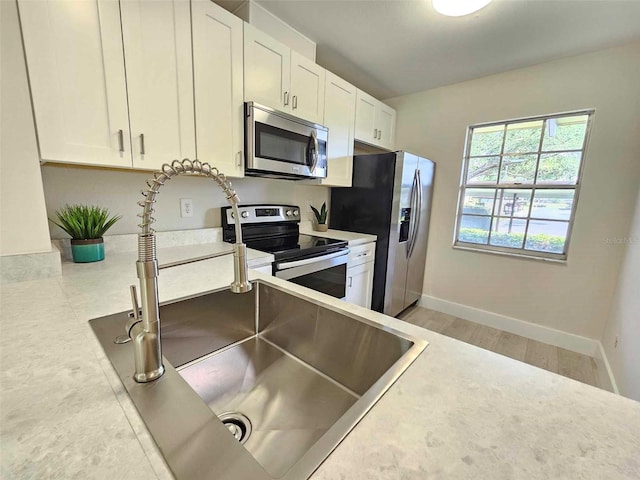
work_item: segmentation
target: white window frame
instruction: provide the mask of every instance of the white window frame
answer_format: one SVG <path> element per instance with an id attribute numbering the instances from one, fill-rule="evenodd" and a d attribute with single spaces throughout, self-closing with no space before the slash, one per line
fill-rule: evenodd
<path id="1" fill-rule="evenodd" d="M 461 174 L 453 242 L 453 248 L 457 249 L 512 256 L 530 259 L 566 263 L 578 203 L 583 171 L 587 154 L 587 150 L 595 109 L 580 110 L 491 122 L 474 124 L 467 127 L 464 155 Z M 481 184 L 467 184 L 467 177 L 470 158 L 478 158 L 482 156 L 470 156 L 472 137 L 474 129 L 503 125 L 505 129 L 500 153 L 488 156 L 500 158 L 497 168 L 500 173 L 504 156 L 504 149 L 507 127 L 512 124 L 538 121 L 543 121 L 541 137 L 537 151 L 529 152 L 519 152 L 518 155 L 537 155 L 536 173 L 532 184 L 515 183 L 498 183 L 489 185 Z M 524 216 L 517 217 L 518 220 L 526 220 L 525 238 L 521 248 L 489 245 L 494 218 L 499 218 L 495 210 L 495 197 L 490 217 L 489 237 L 486 244 L 482 244 L 459 241 L 458 239 L 462 216 L 466 189 L 475 189 L 478 188 L 495 188 L 496 194 L 500 190 L 508 189 L 531 190 L 531 199 L 528 214 Z M 566 239 L 563 253 L 552 253 L 525 249 L 526 240 L 534 195 L 536 190 L 563 190 L 561 189 L 573 190 L 574 194 L 572 208 L 568 222 Z M 542 147 L 548 120 L 551 119 L 572 116 L 588 116 L 582 148 L 573 150 L 543 151 Z M 536 179 L 540 163 L 541 155 L 551 153 L 578 152 L 582 152 L 576 183 L 572 184 L 537 184 Z"/>

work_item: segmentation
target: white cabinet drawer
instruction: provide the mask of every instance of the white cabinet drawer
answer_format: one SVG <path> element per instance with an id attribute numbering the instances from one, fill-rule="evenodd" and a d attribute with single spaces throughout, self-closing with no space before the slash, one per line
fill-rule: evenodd
<path id="1" fill-rule="evenodd" d="M 375 242 L 374 242 L 349 248 L 350 250 L 348 262 L 349 267 L 360 265 L 369 262 L 373 262 L 375 258 Z"/>

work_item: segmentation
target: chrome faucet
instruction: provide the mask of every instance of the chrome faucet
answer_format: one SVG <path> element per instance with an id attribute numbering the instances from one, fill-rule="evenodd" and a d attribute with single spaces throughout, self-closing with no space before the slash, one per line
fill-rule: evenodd
<path id="1" fill-rule="evenodd" d="M 248 279 L 246 249 L 246 245 L 242 243 L 242 234 L 238 211 L 239 198 L 223 174 L 214 167 L 196 160 L 192 160 L 175 160 L 170 164 L 166 164 L 147 181 L 148 189 L 141 192 L 145 199 L 137 203 L 143 208 L 140 225 L 141 231 L 138 236 L 138 259 L 136 263 L 137 275 L 140 281 L 140 289 L 142 306 L 140 314 L 135 286 L 130 286 L 133 306 L 133 316 L 126 326 L 128 336 L 132 341 L 134 349 L 135 370 L 134 381 L 141 383 L 151 382 L 162 376 L 164 372 L 160 334 L 160 326 L 158 284 L 157 280 L 159 268 L 156 253 L 156 237 L 151 225 L 155 220 L 152 216 L 154 211 L 153 206 L 160 188 L 168 180 L 177 175 L 188 174 L 210 177 L 222 188 L 233 211 L 236 233 L 236 242 L 233 247 L 234 267 L 234 280 L 229 287 L 233 293 L 245 293 L 251 290 L 252 286 Z"/>

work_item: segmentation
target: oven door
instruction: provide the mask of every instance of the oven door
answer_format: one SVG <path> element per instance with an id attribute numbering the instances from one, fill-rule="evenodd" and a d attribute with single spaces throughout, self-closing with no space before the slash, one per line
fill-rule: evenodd
<path id="1" fill-rule="evenodd" d="M 279 262 L 275 262 L 275 276 L 329 295 L 337 298 L 344 299 L 346 292 L 346 271 L 349 249 L 345 248 L 337 252 L 333 252 L 329 254 L 298 260 Z"/>
<path id="2" fill-rule="evenodd" d="M 259 175 L 264 174 L 316 178 L 325 178 L 327 174 L 327 146 L 328 130 L 323 126 L 308 122 L 280 112 L 248 102 L 246 106 L 246 169 L 249 174 Z"/>

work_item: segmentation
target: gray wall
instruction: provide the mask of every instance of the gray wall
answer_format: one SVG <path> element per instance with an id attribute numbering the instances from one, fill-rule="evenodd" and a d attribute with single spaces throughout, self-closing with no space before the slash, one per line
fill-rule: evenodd
<path id="1" fill-rule="evenodd" d="M 634 220 L 628 235 L 611 240 L 626 247 L 623 264 L 613 302 L 609 320 L 604 331 L 602 342 L 606 355 L 615 378 L 616 383 L 621 394 L 640 401 L 640 297 L 639 293 L 640 279 L 640 190 L 636 202 Z"/>
<path id="2" fill-rule="evenodd" d="M 16 1 L 0 1 L 1 41 L 0 73 L 1 97 L 0 148 L 0 255 L 15 255 L 51 251 L 51 245 L 45 210 L 45 205 L 33 117 L 32 112 L 18 18 Z"/>
<path id="3" fill-rule="evenodd" d="M 388 101 L 398 112 L 397 143 L 404 148 L 432 159 L 437 163 L 424 292 L 429 297 L 524 321 L 596 340 L 600 339 L 609 313 L 625 248 L 606 240 L 626 236 L 633 216 L 640 177 L 640 42 L 564 59 L 393 99 Z M 567 264 L 559 264 L 452 249 L 460 177 L 467 125 L 566 111 L 596 108 Z"/>
<path id="4" fill-rule="evenodd" d="M 49 164 L 42 167 L 47 213 L 50 218 L 54 218 L 54 211 L 67 204 L 80 203 L 100 205 L 124 217 L 109 230 L 109 234 L 137 233 L 138 215 L 142 209 L 136 205 L 142 198 L 139 191 L 145 187 L 145 181 L 152 176 L 150 172 L 128 171 Z M 172 178 L 161 190 L 157 198 L 154 229 L 164 231 L 216 227 L 220 226 L 220 207 L 228 205 L 221 190 L 211 179 L 185 176 Z M 312 220 L 312 215 L 308 207 L 309 201 L 318 208 L 328 197 L 329 188 L 312 185 L 306 185 L 296 181 L 255 178 L 230 179 L 242 202 L 246 204 L 268 202 L 299 205 L 305 220 Z M 194 206 L 194 217 L 180 218 L 180 198 L 192 198 Z M 51 229 L 52 238 L 64 238 L 68 236 L 60 229 L 52 224 Z"/>

